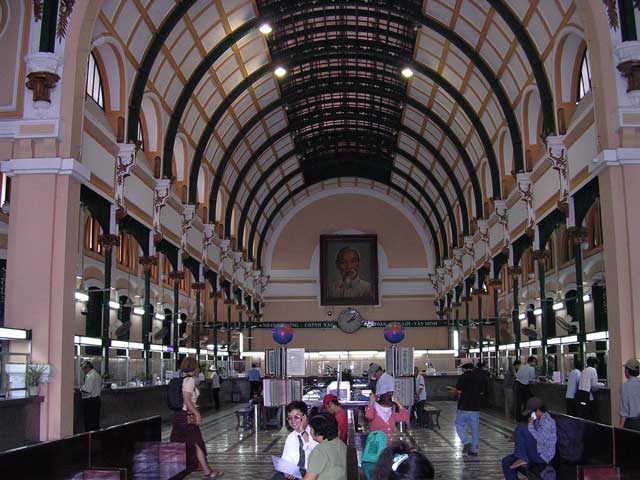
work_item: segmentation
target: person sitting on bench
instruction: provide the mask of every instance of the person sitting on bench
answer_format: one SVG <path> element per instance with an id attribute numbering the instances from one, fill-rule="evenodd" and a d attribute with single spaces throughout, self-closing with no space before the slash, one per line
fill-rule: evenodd
<path id="1" fill-rule="evenodd" d="M 534 464 L 548 465 L 554 458 L 556 451 L 556 442 L 557 438 L 555 421 L 548 412 L 542 400 L 536 397 L 532 397 L 527 401 L 525 414 L 529 415 L 528 426 L 518 425 L 515 430 L 515 446 L 514 453 L 503 458 L 502 465 L 505 480 L 518 480 L 517 470 L 521 467 L 529 467 Z"/>

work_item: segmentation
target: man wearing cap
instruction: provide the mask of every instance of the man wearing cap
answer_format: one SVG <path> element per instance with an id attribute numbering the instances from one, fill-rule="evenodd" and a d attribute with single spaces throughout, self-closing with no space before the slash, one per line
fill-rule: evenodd
<path id="1" fill-rule="evenodd" d="M 456 431 L 464 446 L 463 453 L 467 453 L 470 456 L 477 456 L 479 447 L 479 425 L 481 402 L 481 397 L 486 390 L 486 377 L 478 373 L 473 367 L 472 359 L 466 358 L 461 360 L 461 366 L 463 373 L 458 379 L 455 391 L 458 397 L 458 403 L 456 419 Z M 471 428 L 472 434 L 470 439 L 466 429 L 468 424 Z"/>
<path id="2" fill-rule="evenodd" d="M 348 421 L 346 412 L 339 402 L 336 396 L 332 394 L 327 394 L 323 400 L 323 409 L 335 416 L 338 426 L 338 436 L 346 445 L 348 432 Z"/>
<path id="3" fill-rule="evenodd" d="M 528 416 L 528 426 L 518 425 L 514 433 L 515 444 L 514 453 L 503 458 L 502 464 L 503 473 L 506 480 L 518 480 L 518 468 L 530 466 L 534 464 L 548 465 L 553 459 L 555 455 L 557 438 L 555 421 L 550 415 L 541 399 L 537 397 L 530 397 L 527 402 L 524 414 Z M 545 467 L 551 469 L 553 467 Z"/>
<path id="4" fill-rule="evenodd" d="M 619 413 L 620 417 L 619 422 L 619 427 L 636 430 L 640 431 L 640 363 L 637 359 L 633 358 L 626 361 L 624 366 L 625 370 L 625 376 L 628 380 L 620 386 L 620 390 Z"/>
<path id="5" fill-rule="evenodd" d="M 374 373 L 374 377 L 376 380 L 376 395 L 379 396 L 387 392 L 393 392 L 395 389 L 395 381 L 393 376 L 383 371 L 382 367 L 380 365 L 374 364 L 377 368 Z"/>
<path id="6" fill-rule="evenodd" d="M 99 373 L 94 369 L 93 365 L 90 361 L 86 360 L 81 363 L 81 368 L 85 375 L 84 383 L 81 389 L 81 395 L 84 414 L 85 431 L 87 432 L 100 429 L 100 397 L 102 386 L 102 379 Z"/>
<path id="7" fill-rule="evenodd" d="M 212 366 L 211 369 L 211 397 L 212 403 L 215 403 L 216 410 L 219 410 L 220 405 L 219 394 L 221 386 L 220 385 L 220 378 L 216 368 Z"/>

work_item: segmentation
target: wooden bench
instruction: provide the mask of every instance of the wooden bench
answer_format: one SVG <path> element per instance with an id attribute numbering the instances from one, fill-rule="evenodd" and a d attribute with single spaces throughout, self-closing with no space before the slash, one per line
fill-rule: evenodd
<path id="1" fill-rule="evenodd" d="M 253 410 L 248 408 L 240 409 L 235 411 L 237 421 L 236 430 L 240 428 L 244 430 L 253 430 L 254 426 L 253 423 Z"/>
<path id="2" fill-rule="evenodd" d="M 440 409 L 434 406 L 429 404 L 425 404 L 424 409 L 425 414 L 427 423 L 427 427 L 431 428 L 433 430 L 435 425 L 440 429 L 439 419 L 441 411 Z"/>
<path id="3" fill-rule="evenodd" d="M 164 480 L 181 479 L 185 477 L 187 473 L 186 468 L 186 445 L 183 443 L 167 442 L 142 442 L 135 445 L 135 453 L 131 470 L 133 480 L 148 480 L 153 479 Z"/>
<path id="4" fill-rule="evenodd" d="M 72 480 L 127 480 L 127 473 L 126 469 L 88 469 L 79 473 L 72 478 Z"/>
<path id="5" fill-rule="evenodd" d="M 556 448 L 556 455 L 551 463 L 558 479 L 573 478 L 588 479 L 590 474 L 593 479 L 597 473 L 612 474 L 611 478 L 618 478 L 622 480 L 640 478 L 640 462 L 637 452 L 640 447 L 640 432 L 635 432 L 577 418 L 562 414 L 550 413 L 556 422 L 557 439 Z M 523 468 L 519 470 L 528 480 L 539 480 L 546 465 L 533 465 L 528 468 Z"/>

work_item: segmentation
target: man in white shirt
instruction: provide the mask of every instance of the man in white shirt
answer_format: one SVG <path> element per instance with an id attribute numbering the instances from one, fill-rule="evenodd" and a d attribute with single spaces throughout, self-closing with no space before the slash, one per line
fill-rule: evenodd
<path id="1" fill-rule="evenodd" d="M 424 376 L 420 373 L 417 367 L 414 369 L 415 377 L 415 400 L 416 402 L 414 406 L 417 416 L 417 424 L 421 426 L 425 426 L 425 413 L 424 408 L 426 401 L 426 388 Z"/>
<path id="2" fill-rule="evenodd" d="M 81 391 L 85 428 L 86 432 L 100 429 L 100 397 L 102 386 L 102 378 L 94 368 L 90 361 L 86 360 L 81 363 L 81 368 L 85 375 L 85 380 Z"/>
<path id="3" fill-rule="evenodd" d="M 378 366 L 374 376 L 376 379 L 376 396 L 380 397 L 379 396 L 386 392 L 393 391 L 395 390 L 395 380 L 393 376 L 383 371 L 382 367 Z"/>
<path id="4" fill-rule="evenodd" d="M 282 459 L 293 465 L 297 465 L 300 469 L 301 477 L 305 475 L 308 464 L 309 456 L 311 452 L 318 444 L 312 437 L 308 423 L 308 412 L 307 405 L 301 401 L 293 401 L 287 405 L 286 410 L 287 420 L 289 425 L 293 430 L 287 437 L 282 455 Z M 271 480 L 293 479 L 294 477 L 277 471 Z"/>
<path id="5" fill-rule="evenodd" d="M 596 356 L 592 356 L 587 359 L 587 367 L 581 372 L 575 399 L 576 401 L 576 412 L 579 417 L 589 420 L 595 420 L 596 414 L 593 393 L 605 385 L 602 383 L 598 382 L 598 376 L 596 368 L 598 364 L 598 360 Z"/>
<path id="6" fill-rule="evenodd" d="M 516 407 L 516 422 L 526 420 L 527 417 L 523 416 L 522 412 L 525 407 L 528 400 L 533 394 L 529 386 L 536 381 L 536 373 L 535 368 L 537 364 L 537 358 L 533 356 L 529 356 L 526 365 L 522 365 L 518 370 L 516 374 L 515 385 Z"/>
<path id="7" fill-rule="evenodd" d="M 582 368 L 583 368 L 583 364 L 581 360 L 577 359 L 574 362 L 574 369 L 569 373 L 567 381 L 567 388 L 565 397 L 566 401 L 566 413 L 572 416 L 576 416 L 576 408 L 575 397 L 578 386 Z"/>
<path id="8" fill-rule="evenodd" d="M 211 367 L 211 389 L 212 401 L 215 405 L 216 410 L 219 410 L 220 404 L 219 396 L 220 386 L 220 378 L 215 367 Z"/>

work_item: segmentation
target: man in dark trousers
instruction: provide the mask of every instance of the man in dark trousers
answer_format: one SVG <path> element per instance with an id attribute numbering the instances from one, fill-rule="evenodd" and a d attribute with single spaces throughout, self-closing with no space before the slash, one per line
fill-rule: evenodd
<path id="1" fill-rule="evenodd" d="M 515 420 L 518 422 L 527 420 L 527 417 L 522 414 L 528 400 L 533 394 L 531 387 L 537 380 L 536 370 L 537 360 L 535 356 L 529 356 L 527 360 L 527 364 L 521 366 L 518 370 L 516 375 L 515 384 L 516 410 L 516 416 Z"/>
<path id="2" fill-rule="evenodd" d="M 487 377 L 474 369 L 472 359 L 467 358 L 461 360 L 461 366 L 463 373 L 459 378 L 455 389 L 458 397 L 458 406 L 456 420 L 456 430 L 458 435 L 464 446 L 463 453 L 467 453 L 470 456 L 477 456 L 479 447 L 479 420 L 480 416 L 481 400 L 487 387 Z M 469 425 L 472 433 L 470 439 L 466 426 Z"/>
<path id="3" fill-rule="evenodd" d="M 254 398 L 254 394 L 259 396 L 261 392 L 261 378 L 260 371 L 255 363 L 253 363 L 251 368 L 248 373 L 248 378 L 250 385 L 250 398 Z"/>
<path id="4" fill-rule="evenodd" d="M 102 379 L 99 373 L 94 369 L 93 365 L 90 361 L 86 360 L 81 364 L 81 368 L 85 375 L 84 383 L 81 389 L 81 395 L 84 414 L 85 431 L 87 432 L 100 429 L 100 398 L 102 386 Z"/>

